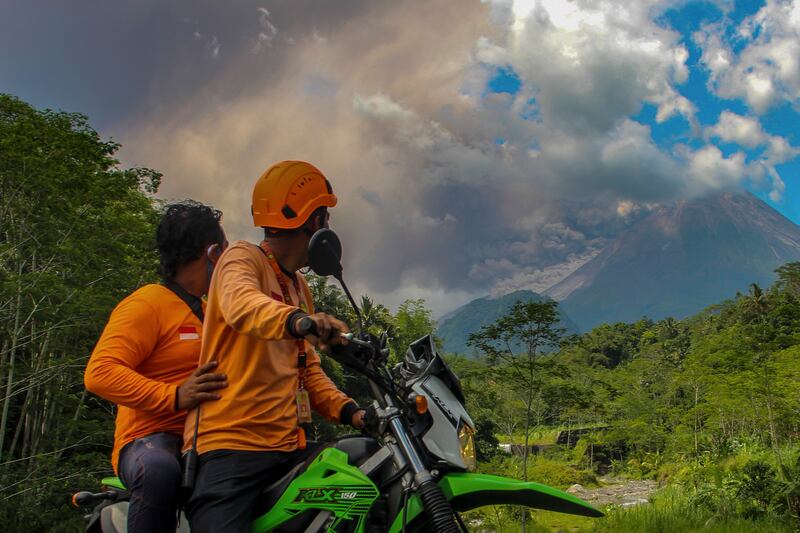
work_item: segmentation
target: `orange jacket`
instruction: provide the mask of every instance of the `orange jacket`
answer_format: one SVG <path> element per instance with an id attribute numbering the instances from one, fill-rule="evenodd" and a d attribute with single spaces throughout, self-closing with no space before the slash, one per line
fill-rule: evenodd
<path id="1" fill-rule="evenodd" d="M 297 310 L 297 306 L 284 304 L 278 280 L 262 251 L 256 245 L 238 240 L 227 249 L 216 266 L 206 307 L 200 364 L 213 360 L 219 362 L 216 371 L 227 375 L 228 387 L 219 391 L 222 399 L 201 404 L 198 453 L 221 449 L 290 451 L 297 448 L 297 431 L 296 392 L 298 388 L 298 347 L 284 326 L 288 315 Z M 352 401 L 334 385 L 321 368 L 319 357 L 307 343 L 307 366 L 304 385 L 309 394 L 312 408 L 328 419 L 338 422 L 343 413 L 353 412 Z M 292 282 L 287 279 L 291 300 L 296 305 L 301 299 L 313 314 L 311 294 L 303 277 L 297 273 L 302 295 L 298 295 Z M 187 417 L 184 435 L 184 450 L 191 446 L 195 423 L 195 413 L 191 411 Z"/>
<path id="2" fill-rule="evenodd" d="M 157 432 L 182 433 L 187 412 L 175 410 L 176 389 L 198 366 L 202 325 L 186 304 L 168 288 L 160 285 L 146 285 L 122 300 L 113 311 L 105 328 L 91 356 L 84 375 L 85 386 L 90 391 L 119 405 L 111 462 L 116 473 L 120 449 L 133 440 Z"/>

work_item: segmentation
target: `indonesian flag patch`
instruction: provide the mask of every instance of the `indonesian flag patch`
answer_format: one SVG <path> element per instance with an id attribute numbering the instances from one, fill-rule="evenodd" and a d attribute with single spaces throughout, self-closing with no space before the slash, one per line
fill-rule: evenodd
<path id="1" fill-rule="evenodd" d="M 180 340 L 199 340 L 200 338 L 199 334 L 195 326 L 181 326 L 178 330 Z"/>

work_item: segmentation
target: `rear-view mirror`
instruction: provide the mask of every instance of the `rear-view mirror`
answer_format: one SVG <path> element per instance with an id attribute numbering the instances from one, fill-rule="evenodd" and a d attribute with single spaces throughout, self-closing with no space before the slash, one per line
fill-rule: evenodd
<path id="1" fill-rule="evenodd" d="M 337 279 L 341 280 L 342 270 L 341 260 L 342 252 L 341 242 L 337 234 L 331 229 L 327 228 L 323 228 L 314 233 L 310 240 L 308 249 L 309 265 L 313 272 L 321 276 L 333 276 Z"/>

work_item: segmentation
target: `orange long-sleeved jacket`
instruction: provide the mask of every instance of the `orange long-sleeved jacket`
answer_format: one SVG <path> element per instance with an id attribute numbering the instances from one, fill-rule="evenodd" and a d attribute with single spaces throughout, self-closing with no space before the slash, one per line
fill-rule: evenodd
<path id="1" fill-rule="evenodd" d="M 160 285 L 146 285 L 122 300 L 113 311 L 105 328 L 92 353 L 84 375 L 85 386 L 90 391 L 119 405 L 111 462 L 116 473 L 120 450 L 131 441 L 158 431 L 182 435 L 186 412 L 175 410 L 176 389 L 197 367 L 200 351 L 202 324 L 183 301 L 169 289 Z"/>
<path id="2" fill-rule="evenodd" d="M 214 360 L 218 362 L 217 371 L 227 375 L 228 387 L 220 391 L 221 400 L 201 404 L 198 449 L 199 454 L 218 449 L 291 451 L 297 448 L 297 431 L 296 392 L 298 388 L 298 343 L 286 330 L 286 318 L 297 309 L 301 298 L 309 312 L 313 313 L 312 297 L 304 278 L 297 272 L 301 295 L 297 294 L 293 284 L 287 279 L 292 305 L 284 303 L 278 280 L 260 248 L 250 243 L 238 241 L 227 249 L 216 266 L 209 293 L 205 316 L 200 364 Z M 306 344 L 307 362 L 304 385 L 309 394 L 312 408 L 329 420 L 338 421 L 346 405 L 353 402 L 334 385 L 321 368 L 319 357 L 310 344 Z M 190 448 L 195 425 L 195 412 L 189 412 L 184 435 L 184 449 Z"/>

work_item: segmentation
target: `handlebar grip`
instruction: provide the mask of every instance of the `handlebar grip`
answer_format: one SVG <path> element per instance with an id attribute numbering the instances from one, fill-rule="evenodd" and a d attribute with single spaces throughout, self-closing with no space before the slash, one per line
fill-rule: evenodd
<path id="1" fill-rule="evenodd" d="M 89 503 L 94 500 L 94 496 L 91 492 L 85 491 L 81 491 L 72 495 L 71 502 L 74 507 L 78 507 Z"/>
<path id="2" fill-rule="evenodd" d="M 299 334 L 303 336 L 312 335 L 319 336 L 319 334 L 316 323 L 309 317 L 305 315 L 299 322 L 296 329 Z"/>
<path id="3" fill-rule="evenodd" d="M 108 491 L 97 493 L 92 493 L 88 491 L 81 491 L 72 495 L 71 501 L 73 506 L 77 507 L 85 505 L 89 505 L 97 501 L 104 500 L 116 500 L 118 494 L 112 491 Z"/>

